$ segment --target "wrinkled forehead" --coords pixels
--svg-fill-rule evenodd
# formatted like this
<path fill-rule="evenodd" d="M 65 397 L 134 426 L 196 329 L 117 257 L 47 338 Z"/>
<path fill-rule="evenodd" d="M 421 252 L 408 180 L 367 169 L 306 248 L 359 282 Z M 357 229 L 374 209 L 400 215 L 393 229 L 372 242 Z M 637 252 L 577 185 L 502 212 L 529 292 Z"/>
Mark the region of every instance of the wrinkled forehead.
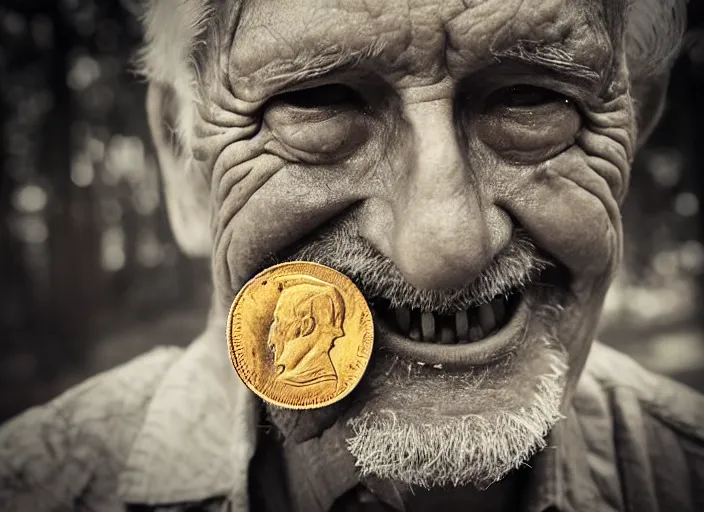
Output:
<path fill-rule="evenodd" d="M 605 9 L 600 0 L 349 0 L 250 0 L 244 3 L 225 31 L 230 31 L 231 44 L 226 46 L 229 78 L 233 85 L 253 94 L 256 87 L 281 87 L 305 65 L 308 72 L 312 64 L 321 75 L 327 68 L 344 66 L 369 67 L 393 80 L 411 75 L 419 83 L 433 83 L 449 75 L 456 77 L 464 76 L 492 62 L 496 55 L 522 42 L 559 45 L 574 60 L 594 69 L 603 69 L 611 63 L 614 20 L 621 20 L 620 0 L 609 0 Z"/>

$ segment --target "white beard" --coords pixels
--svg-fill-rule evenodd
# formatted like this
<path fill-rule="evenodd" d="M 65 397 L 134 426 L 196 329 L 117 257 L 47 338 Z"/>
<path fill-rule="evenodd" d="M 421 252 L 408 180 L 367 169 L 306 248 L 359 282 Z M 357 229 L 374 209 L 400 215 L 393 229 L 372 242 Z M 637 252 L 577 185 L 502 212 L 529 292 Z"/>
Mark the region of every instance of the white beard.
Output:
<path fill-rule="evenodd" d="M 560 412 L 567 369 L 566 354 L 545 339 L 545 344 L 536 343 L 542 349 L 539 356 L 547 372 L 533 377 L 534 386 L 533 397 L 529 403 L 518 397 L 505 401 L 502 407 L 458 416 L 425 415 L 421 410 L 411 414 L 395 412 L 392 408 L 367 411 L 349 421 L 349 425 L 355 434 L 348 442 L 348 449 L 356 459 L 358 468 L 362 477 L 374 476 L 383 479 L 426 488 L 472 485 L 482 490 L 505 477 L 511 470 L 519 468 L 535 453 L 545 447 L 547 434 L 562 417 Z M 466 401 L 472 401 L 473 397 L 495 391 L 483 389 L 483 376 L 476 376 L 476 382 L 453 394 L 455 400 L 463 396 Z"/>

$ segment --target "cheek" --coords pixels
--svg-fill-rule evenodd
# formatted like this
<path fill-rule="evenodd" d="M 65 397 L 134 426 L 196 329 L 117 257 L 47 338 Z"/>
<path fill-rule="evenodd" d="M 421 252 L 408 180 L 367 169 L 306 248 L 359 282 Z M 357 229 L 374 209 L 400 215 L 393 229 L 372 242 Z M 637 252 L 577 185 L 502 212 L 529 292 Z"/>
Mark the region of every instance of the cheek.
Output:
<path fill-rule="evenodd" d="M 577 144 L 568 150 L 540 165 L 521 169 L 507 169 L 504 173 L 513 174 L 513 179 L 507 180 L 499 204 L 511 213 L 520 225 L 527 229 L 539 247 L 545 250 L 570 269 L 575 277 L 590 279 L 604 277 L 607 283 L 620 260 L 622 236 L 620 214 L 615 189 L 621 181 L 613 177 L 614 164 L 606 162 L 603 158 L 587 153 Z M 605 176 L 605 168 L 608 175 L 610 182 Z M 608 154 L 619 154 L 615 151 Z"/>
<path fill-rule="evenodd" d="M 306 237 L 322 224 L 339 215 L 362 197 L 353 163 L 327 167 L 294 164 L 262 150 L 261 154 L 242 163 L 222 174 L 222 179 L 229 185 L 218 187 L 222 194 L 221 201 L 215 201 L 213 270 L 216 290 L 224 305 L 229 305 L 237 290 L 264 265 L 276 263 L 272 257 Z"/>

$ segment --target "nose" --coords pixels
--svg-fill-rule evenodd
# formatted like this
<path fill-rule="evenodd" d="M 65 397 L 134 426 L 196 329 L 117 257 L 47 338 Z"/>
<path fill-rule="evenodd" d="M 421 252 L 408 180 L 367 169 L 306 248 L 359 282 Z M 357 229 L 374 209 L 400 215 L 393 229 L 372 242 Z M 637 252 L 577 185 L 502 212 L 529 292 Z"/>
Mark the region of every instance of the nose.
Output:
<path fill-rule="evenodd" d="M 401 158 L 402 172 L 398 175 L 397 192 L 392 200 L 393 224 L 384 245 L 397 266 L 410 284 L 423 289 L 450 289 L 462 287 L 473 281 L 507 243 L 510 236 L 510 222 L 504 217 L 496 217 L 496 207 L 490 204 L 483 204 L 482 192 L 470 170 L 468 160 L 459 143 L 453 112 L 452 100 L 444 98 L 405 105 L 404 114 L 410 128 L 409 149 Z"/>

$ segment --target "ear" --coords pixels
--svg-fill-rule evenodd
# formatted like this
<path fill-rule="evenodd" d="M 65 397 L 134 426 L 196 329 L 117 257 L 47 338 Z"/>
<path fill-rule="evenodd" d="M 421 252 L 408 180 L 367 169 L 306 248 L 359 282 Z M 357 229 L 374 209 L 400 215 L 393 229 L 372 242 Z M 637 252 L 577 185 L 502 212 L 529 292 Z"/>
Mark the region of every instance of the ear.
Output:
<path fill-rule="evenodd" d="M 307 314 L 301 319 L 301 329 L 300 336 L 302 337 L 310 335 L 314 331 L 315 327 L 315 319 L 311 315 Z"/>
<path fill-rule="evenodd" d="M 147 95 L 147 111 L 149 124 L 156 150 L 161 171 L 168 216 L 176 240 L 182 251 L 190 256 L 199 257 L 209 257 L 211 250 L 211 236 L 209 224 L 209 193 L 206 179 L 193 169 L 193 160 L 190 154 L 189 145 L 184 139 L 184 131 L 190 129 L 191 111 L 194 105 L 184 103 L 192 100 L 180 100 L 173 88 L 157 83 L 150 83 Z"/>
<path fill-rule="evenodd" d="M 687 0 L 630 0 L 626 13 L 627 18 L 625 40 L 628 65 L 632 88 L 632 93 L 635 103 L 639 135 L 637 143 L 639 148 L 644 144 L 653 131 L 661 117 L 665 106 L 671 68 L 680 53 L 682 41 L 686 27 L 686 14 Z"/>

